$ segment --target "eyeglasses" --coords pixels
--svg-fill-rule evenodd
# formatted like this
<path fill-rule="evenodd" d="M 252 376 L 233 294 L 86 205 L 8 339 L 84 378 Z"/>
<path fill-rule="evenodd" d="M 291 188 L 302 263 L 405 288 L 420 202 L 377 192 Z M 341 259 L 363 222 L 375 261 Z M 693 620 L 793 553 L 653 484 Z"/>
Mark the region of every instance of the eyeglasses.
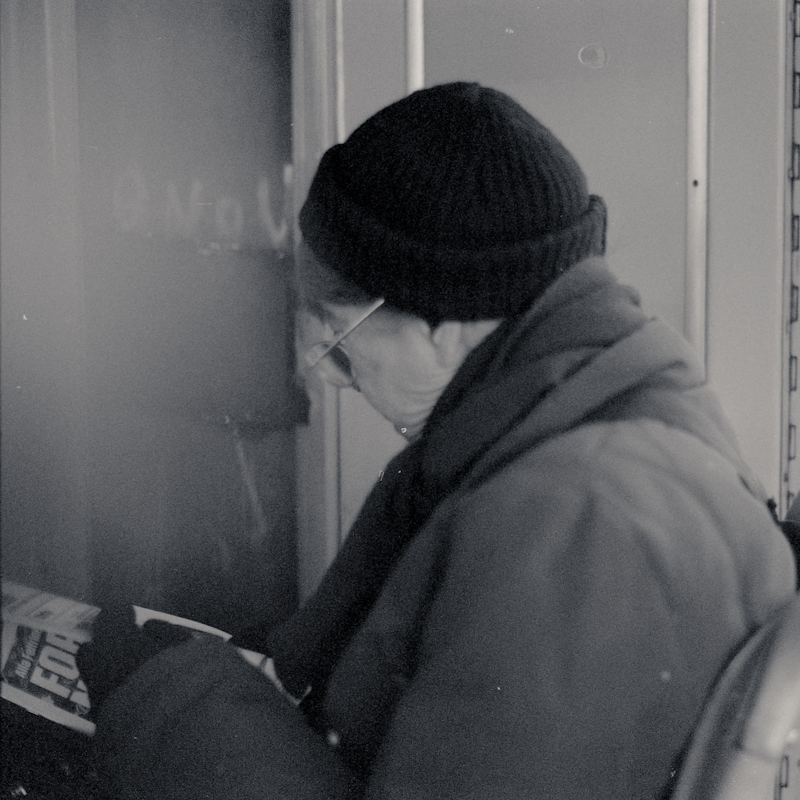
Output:
<path fill-rule="evenodd" d="M 349 335 L 371 315 L 386 302 L 382 297 L 367 307 L 345 331 L 332 340 L 321 341 L 310 347 L 304 354 L 304 358 L 309 369 L 316 367 L 327 355 L 331 354 L 335 361 L 337 367 L 350 376 L 349 360 L 339 347 L 342 341 Z"/>

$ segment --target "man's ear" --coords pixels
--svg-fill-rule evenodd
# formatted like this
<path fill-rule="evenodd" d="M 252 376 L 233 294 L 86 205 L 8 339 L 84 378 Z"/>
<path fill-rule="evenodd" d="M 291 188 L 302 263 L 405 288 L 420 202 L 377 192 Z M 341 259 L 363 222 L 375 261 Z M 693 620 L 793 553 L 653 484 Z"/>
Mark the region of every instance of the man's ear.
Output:
<path fill-rule="evenodd" d="M 465 343 L 464 330 L 464 323 L 459 321 L 443 321 L 437 327 L 430 330 L 430 338 L 435 351 L 437 362 L 441 367 L 457 368 L 464 359 L 469 350 Z"/>
<path fill-rule="evenodd" d="M 444 367 L 457 368 L 471 351 L 476 347 L 501 324 L 502 320 L 480 320 L 467 322 L 455 321 L 446 321 L 441 323 L 434 329 L 430 329 L 430 337 L 434 347 L 438 363 Z"/>

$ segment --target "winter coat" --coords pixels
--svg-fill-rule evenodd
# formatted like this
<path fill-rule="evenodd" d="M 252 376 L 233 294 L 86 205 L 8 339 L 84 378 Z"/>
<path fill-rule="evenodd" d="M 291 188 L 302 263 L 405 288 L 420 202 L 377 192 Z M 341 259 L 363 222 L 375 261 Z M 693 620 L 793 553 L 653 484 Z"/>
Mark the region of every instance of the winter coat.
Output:
<path fill-rule="evenodd" d="M 505 322 L 471 354 L 433 411 L 422 436 L 389 464 L 317 594 L 273 636 L 272 653 L 280 679 L 294 694 L 312 693 L 297 710 L 229 646 L 199 641 L 166 650 L 138 670 L 104 705 L 97 741 L 116 796 L 135 798 L 483 798 L 487 799 L 666 798 L 705 698 L 721 669 L 744 639 L 792 596 L 796 578 L 790 549 L 766 509 L 763 493 L 739 457 L 732 435 L 688 345 L 667 326 L 642 312 L 635 292 L 617 283 L 599 259 L 576 265 L 554 283 L 525 316 Z"/>

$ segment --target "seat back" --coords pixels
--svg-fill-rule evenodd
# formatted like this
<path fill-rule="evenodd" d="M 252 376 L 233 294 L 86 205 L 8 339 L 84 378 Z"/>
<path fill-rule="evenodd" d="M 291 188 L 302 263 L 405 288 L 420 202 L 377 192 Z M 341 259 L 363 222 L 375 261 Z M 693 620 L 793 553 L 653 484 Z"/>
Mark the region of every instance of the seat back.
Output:
<path fill-rule="evenodd" d="M 800 630 L 800 593 L 791 602 L 750 638 L 723 672 L 703 712 L 693 737 L 671 800 L 800 800 Z"/>

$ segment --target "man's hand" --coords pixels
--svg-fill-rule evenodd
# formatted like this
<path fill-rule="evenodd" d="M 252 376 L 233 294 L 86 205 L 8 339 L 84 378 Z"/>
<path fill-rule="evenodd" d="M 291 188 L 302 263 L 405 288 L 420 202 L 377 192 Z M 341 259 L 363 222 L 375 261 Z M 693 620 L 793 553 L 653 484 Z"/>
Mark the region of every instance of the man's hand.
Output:
<path fill-rule="evenodd" d="M 130 675 L 151 658 L 164 649 L 186 641 L 192 637 L 192 630 L 157 620 L 149 620 L 141 629 L 136 625 L 133 606 L 125 605 L 103 609 L 93 625 L 91 642 L 81 646 L 76 656 L 77 665 L 81 676 L 88 688 L 93 718 L 108 694 L 122 684 Z"/>

